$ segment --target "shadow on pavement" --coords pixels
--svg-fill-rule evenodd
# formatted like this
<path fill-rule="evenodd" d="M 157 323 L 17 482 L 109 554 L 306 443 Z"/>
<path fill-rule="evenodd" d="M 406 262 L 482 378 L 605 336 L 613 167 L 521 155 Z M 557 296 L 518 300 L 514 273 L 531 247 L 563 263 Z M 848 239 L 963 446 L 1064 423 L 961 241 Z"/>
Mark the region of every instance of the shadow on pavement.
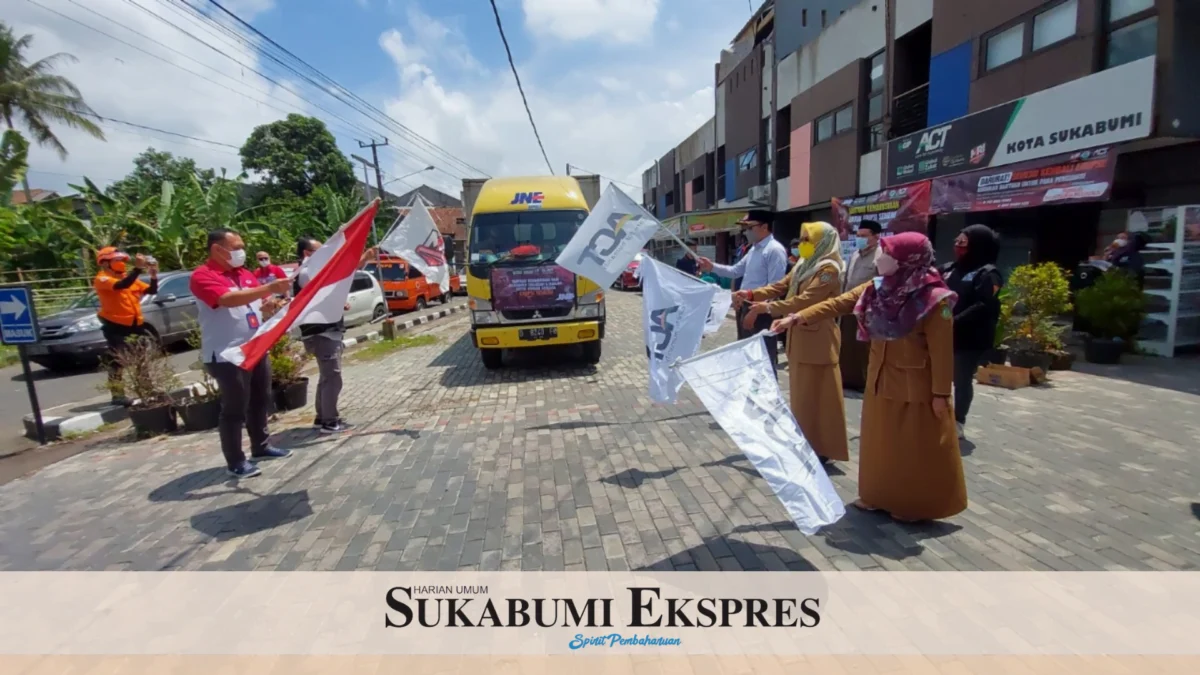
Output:
<path fill-rule="evenodd" d="M 959 441 L 960 449 L 960 453 L 962 457 L 968 457 L 974 454 L 976 447 L 977 447 L 975 443 L 967 439 L 962 439 Z"/>
<path fill-rule="evenodd" d="M 582 347 L 578 345 L 533 347 L 505 351 L 503 366 L 496 370 L 489 370 L 484 367 L 470 334 L 463 335 L 430 362 L 429 367 L 445 367 L 440 380 L 441 387 L 463 387 L 499 383 L 519 383 L 552 379 L 569 379 L 595 377 L 597 367 L 582 363 Z"/>
<path fill-rule="evenodd" d="M 1081 359 L 1076 361 L 1072 369 L 1076 372 L 1189 394 L 1200 395 L 1200 356 L 1182 354 L 1170 359 L 1130 355 L 1124 356 L 1120 365 L 1101 365 L 1089 363 Z"/>
<path fill-rule="evenodd" d="M 1195 518 L 1200 519 L 1200 503 L 1191 503 L 1191 512 Z"/>
<path fill-rule="evenodd" d="M 751 543 L 725 536 L 707 539 L 703 544 L 681 552 L 638 569 L 640 571 L 816 571 L 815 567 L 795 551 L 779 547 Z"/>
<path fill-rule="evenodd" d="M 963 529 L 960 525 L 939 521 L 909 524 L 894 521 L 882 512 L 864 512 L 850 506 L 842 520 L 822 530 L 821 534 L 829 546 L 850 554 L 878 556 L 897 561 L 921 555 L 925 549 L 920 540 L 941 538 Z M 912 541 L 912 545 L 901 543 L 893 534 L 881 530 L 880 526 L 889 524 L 899 528 Z"/>
<path fill-rule="evenodd" d="M 198 514 L 191 518 L 190 523 L 194 529 L 219 541 L 231 539 L 269 530 L 310 517 L 313 513 L 307 489 L 291 493 L 258 496 L 248 501 Z"/>
<path fill-rule="evenodd" d="M 752 465 L 746 466 L 741 465 L 742 462 L 749 462 L 748 458 L 742 454 L 733 454 L 722 459 L 702 464 L 701 466 L 708 468 L 722 466 L 734 469 L 754 478 L 761 478 L 760 474 Z M 823 466 L 829 476 L 845 476 L 844 471 L 836 464 L 832 463 L 828 463 Z"/>
<path fill-rule="evenodd" d="M 632 489 L 639 487 L 647 480 L 656 480 L 666 478 L 680 471 L 678 467 L 674 467 L 670 469 L 649 472 L 645 472 L 638 468 L 631 468 L 613 475 L 605 477 L 599 479 L 600 482 L 608 484 Z"/>
<path fill-rule="evenodd" d="M 199 470 L 174 479 L 148 493 L 148 500 L 156 503 L 194 501 L 234 494 L 258 495 L 250 489 L 240 487 L 239 483 L 229 477 L 223 466 Z M 225 489 L 207 490 L 218 485 Z"/>

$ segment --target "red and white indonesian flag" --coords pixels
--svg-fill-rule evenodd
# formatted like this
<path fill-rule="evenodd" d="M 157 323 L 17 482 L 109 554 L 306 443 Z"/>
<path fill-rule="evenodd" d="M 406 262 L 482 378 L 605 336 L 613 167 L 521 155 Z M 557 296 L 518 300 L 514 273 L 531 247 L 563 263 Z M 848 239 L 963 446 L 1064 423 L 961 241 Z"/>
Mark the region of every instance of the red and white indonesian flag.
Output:
<path fill-rule="evenodd" d="M 221 354 L 224 358 L 246 370 L 254 368 L 274 344 L 280 340 L 294 325 L 310 323 L 335 323 L 342 318 L 355 271 L 358 269 L 379 204 L 377 198 L 337 231 L 327 242 L 304 261 L 297 274 L 309 280 L 291 302 L 259 327 L 254 336 L 244 344 L 227 349 Z"/>
<path fill-rule="evenodd" d="M 444 295 L 450 292 L 450 271 L 446 256 L 444 240 L 424 202 L 418 199 L 406 215 L 399 220 L 379 244 L 381 250 L 400 257 L 419 270 L 427 279 L 429 283 L 438 285 Z"/>

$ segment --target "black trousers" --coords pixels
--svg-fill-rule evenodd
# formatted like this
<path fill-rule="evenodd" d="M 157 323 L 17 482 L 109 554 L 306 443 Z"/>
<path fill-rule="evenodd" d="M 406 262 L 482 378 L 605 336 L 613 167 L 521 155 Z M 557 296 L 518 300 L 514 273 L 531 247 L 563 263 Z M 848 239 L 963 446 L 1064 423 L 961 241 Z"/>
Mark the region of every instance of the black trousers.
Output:
<path fill-rule="evenodd" d="M 236 468 L 246 461 L 246 456 L 242 448 L 242 429 L 245 428 L 250 438 L 252 455 L 261 454 L 268 446 L 268 419 L 270 411 L 271 390 L 269 361 L 264 357 L 253 370 L 247 371 L 231 363 L 219 362 L 205 364 L 206 369 L 219 385 L 221 408 L 219 427 L 221 450 L 229 468 Z"/>
<path fill-rule="evenodd" d="M 123 370 L 117 358 L 119 352 L 126 348 L 128 339 L 135 336 L 154 337 L 144 323 L 133 326 L 119 324 L 100 318 L 102 335 L 105 339 L 107 346 L 106 364 L 110 386 L 121 382 Z M 119 390 L 113 389 L 114 398 Z"/>
<path fill-rule="evenodd" d="M 760 314 L 756 318 L 752 329 L 746 330 L 743 326 L 743 321 L 748 305 L 744 305 L 736 312 L 737 334 L 738 339 L 744 339 L 770 327 L 774 320 L 769 314 Z M 765 340 L 769 358 L 774 366 L 778 368 L 778 336 L 766 336 Z"/>
<path fill-rule="evenodd" d="M 981 363 L 986 352 L 982 350 L 955 350 L 954 355 L 954 410 L 957 423 L 965 424 L 974 396 L 974 381 L 977 370 Z"/>

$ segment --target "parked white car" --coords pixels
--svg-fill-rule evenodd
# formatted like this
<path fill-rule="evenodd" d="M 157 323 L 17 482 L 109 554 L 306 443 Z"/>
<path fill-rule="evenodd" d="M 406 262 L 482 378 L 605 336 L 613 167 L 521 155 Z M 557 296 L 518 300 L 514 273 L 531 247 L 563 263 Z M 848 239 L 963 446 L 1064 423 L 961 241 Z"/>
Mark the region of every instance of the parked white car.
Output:
<path fill-rule="evenodd" d="M 375 277 L 363 271 L 357 271 L 354 276 L 347 301 L 349 308 L 345 313 L 344 320 L 348 328 L 384 318 L 388 312 L 382 288 Z"/>

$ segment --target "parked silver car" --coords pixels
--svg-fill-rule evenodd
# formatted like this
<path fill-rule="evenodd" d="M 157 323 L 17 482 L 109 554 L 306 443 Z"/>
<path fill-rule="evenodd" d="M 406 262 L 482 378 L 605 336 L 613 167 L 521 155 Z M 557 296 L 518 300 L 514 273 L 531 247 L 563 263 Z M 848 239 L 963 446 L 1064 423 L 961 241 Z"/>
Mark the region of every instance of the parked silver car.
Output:
<path fill-rule="evenodd" d="M 93 290 L 72 304 L 68 309 L 39 319 L 40 342 L 27 348 L 31 360 L 49 370 L 60 370 L 95 367 L 108 349 L 96 313 L 99 304 Z M 142 298 L 142 309 L 145 322 L 164 346 L 169 347 L 185 342 L 197 315 L 196 302 L 190 291 L 190 271 L 160 273 L 158 294 Z M 356 272 L 347 301 L 349 308 L 345 315 L 347 328 L 382 319 L 387 315 L 386 301 L 378 281 L 365 272 Z M 293 327 L 293 337 L 299 337 L 298 329 Z"/>
<path fill-rule="evenodd" d="M 40 342 L 27 348 L 31 360 L 49 370 L 61 370 L 96 366 L 107 348 L 96 313 L 98 308 L 98 299 L 94 291 L 90 291 L 67 309 L 45 317 L 39 317 L 39 332 Z M 160 273 L 158 294 L 142 298 L 142 310 L 146 324 L 166 347 L 186 341 L 189 330 L 197 315 L 195 300 L 189 288 L 190 271 Z"/>

